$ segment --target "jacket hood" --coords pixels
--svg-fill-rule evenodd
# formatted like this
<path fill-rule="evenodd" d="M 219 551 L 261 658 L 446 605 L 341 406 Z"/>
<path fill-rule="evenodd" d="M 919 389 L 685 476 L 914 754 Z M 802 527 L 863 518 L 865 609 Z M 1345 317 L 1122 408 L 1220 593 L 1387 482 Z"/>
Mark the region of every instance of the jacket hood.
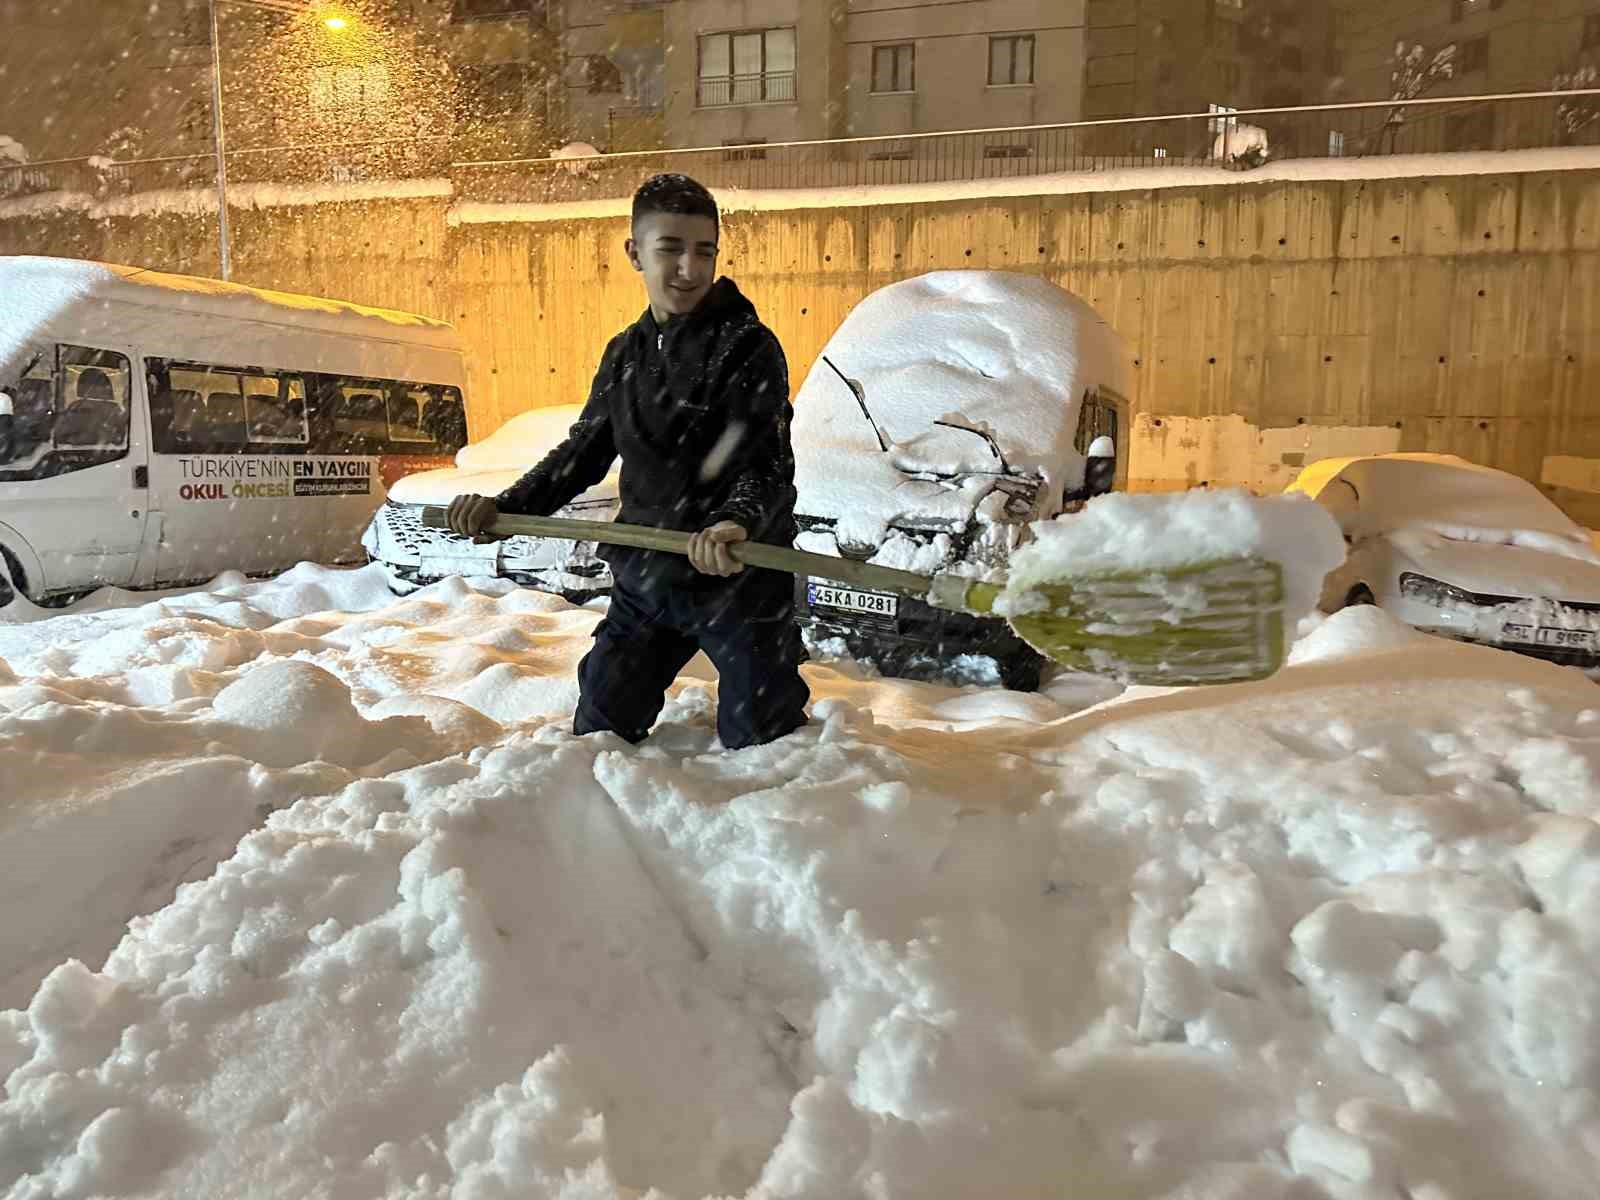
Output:
<path fill-rule="evenodd" d="M 647 306 L 636 325 L 637 329 L 650 337 L 662 332 L 699 331 L 717 326 L 736 318 L 756 318 L 757 314 L 755 307 L 730 278 L 723 276 L 716 280 L 699 305 L 693 311 L 661 326 Z"/>

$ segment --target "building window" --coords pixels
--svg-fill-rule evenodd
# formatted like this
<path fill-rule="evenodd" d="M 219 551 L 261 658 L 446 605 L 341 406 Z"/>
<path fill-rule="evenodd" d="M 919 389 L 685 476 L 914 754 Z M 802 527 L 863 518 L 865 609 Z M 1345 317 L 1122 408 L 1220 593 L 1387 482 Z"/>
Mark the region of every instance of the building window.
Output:
<path fill-rule="evenodd" d="M 740 138 L 726 140 L 722 143 L 727 149 L 724 154 L 724 161 L 740 161 L 765 160 L 768 154 L 764 148 L 769 140 L 765 138 Z"/>
<path fill-rule="evenodd" d="M 623 89 L 623 78 L 620 68 L 608 57 L 596 54 L 587 56 L 585 67 L 585 80 L 587 89 L 590 94 L 606 94 L 621 93 Z"/>
<path fill-rule="evenodd" d="M 1343 157 L 1345 148 L 1345 134 L 1340 131 L 1330 131 L 1328 143 L 1328 157 Z"/>
<path fill-rule="evenodd" d="M 989 41 L 989 65 L 988 84 L 994 86 L 1032 85 L 1035 81 L 1034 65 L 1035 36 L 1030 35 L 991 37 Z"/>
<path fill-rule="evenodd" d="M 209 45 L 211 38 L 211 23 L 209 6 L 199 0 L 191 0 L 181 12 L 175 34 L 177 43 L 182 46 L 198 46 Z"/>
<path fill-rule="evenodd" d="M 793 102 L 796 98 L 796 52 L 795 29 L 787 28 L 702 35 L 699 40 L 699 64 L 697 101 L 700 106 L 719 106 L 777 102 Z"/>
<path fill-rule="evenodd" d="M 1487 34 L 1464 41 L 1461 46 L 1460 67 L 1461 73 L 1469 73 L 1487 70 L 1489 61 L 1489 42 Z"/>
<path fill-rule="evenodd" d="M 915 46 L 911 43 L 877 46 L 872 49 L 872 75 L 871 92 L 878 93 L 911 92 L 915 90 Z"/>
<path fill-rule="evenodd" d="M 190 143 L 209 141 L 214 133 L 210 97 L 202 98 L 197 96 L 184 99 L 180 115 L 180 125 L 183 140 Z"/>
<path fill-rule="evenodd" d="M 345 122 L 370 117 L 387 105 L 390 94 L 388 71 L 380 64 L 312 68 L 306 73 L 310 106 L 314 115 L 325 121 Z"/>
<path fill-rule="evenodd" d="M 1169 152 L 1167 148 L 1163 147 L 1155 147 L 1153 150 L 1153 157 L 1157 159 L 1165 159 L 1169 157 Z"/>
<path fill-rule="evenodd" d="M 531 17 L 544 18 L 545 0 L 453 0 L 450 19 L 455 22 L 465 22 L 516 17 Z"/>
<path fill-rule="evenodd" d="M 457 114 L 460 119 L 492 121 L 518 117 L 525 112 L 527 89 L 527 69 L 521 62 L 484 65 L 468 65 L 457 67 Z"/>
<path fill-rule="evenodd" d="M 867 153 L 868 162 L 889 161 L 909 161 L 913 159 L 914 153 L 911 143 L 904 141 L 877 142 Z"/>

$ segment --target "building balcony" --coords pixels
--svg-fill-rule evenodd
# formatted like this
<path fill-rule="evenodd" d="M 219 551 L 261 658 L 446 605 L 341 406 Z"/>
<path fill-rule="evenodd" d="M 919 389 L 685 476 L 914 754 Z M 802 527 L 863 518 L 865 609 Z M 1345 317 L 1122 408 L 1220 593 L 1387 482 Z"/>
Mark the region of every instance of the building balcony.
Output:
<path fill-rule="evenodd" d="M 772 103 L 794 103 L 797 97 L 796 72 L 790 71 L 758 74 L 700 77 L 697 88 L 697 106 L 702 107 L 723 107 Z"/>

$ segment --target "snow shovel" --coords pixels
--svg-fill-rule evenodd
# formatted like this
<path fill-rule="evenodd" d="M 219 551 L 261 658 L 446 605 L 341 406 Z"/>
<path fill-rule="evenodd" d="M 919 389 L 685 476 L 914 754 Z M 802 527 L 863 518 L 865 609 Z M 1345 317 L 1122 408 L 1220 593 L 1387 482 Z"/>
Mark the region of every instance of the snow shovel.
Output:
<path fill-rule="evenodd" d="M 1260 557 L 1220 559 L 1161 570 L 1065 572 L 1059 579 L 1023 590 L 947 573 L 930 576 L 756 542 L 729 545 L 733 557 L 742 564 L 825 579 L 859 588 L 899 594 L 952 612 L 1006 619 L 1016 633 L 1042 655 L 1070 669 L 1154 686 L 1185 686 L 1249 681 L 1269 677 L 1284 663 L 1282 565 Z M 616 523 L 501 514 L 488 527 L 489 534 L 587 541 L 688 555 L 688 533 Z M 445 507 L 425 506 L 421 525 L 436 529 L 449 528 Z"/>

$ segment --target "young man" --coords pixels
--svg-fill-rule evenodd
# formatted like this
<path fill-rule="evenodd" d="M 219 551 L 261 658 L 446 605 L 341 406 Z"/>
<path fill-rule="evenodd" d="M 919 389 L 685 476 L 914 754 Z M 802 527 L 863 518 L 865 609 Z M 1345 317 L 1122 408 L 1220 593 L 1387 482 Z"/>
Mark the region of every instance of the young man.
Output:
<path fill-rule="evenodd" d="M 597 370 L 586 407 L 565 441 L 499 497 L 463 496 L 449 505 L 450 526 L 459 535 L 479 537 L 498 512 L 549 515 L 604 478 L 620 455 L 621 522 L 692 532 L 689 557 L 618 547 L 601 547 L 615 578 L 610 608 L 579 668 L 580 694 L 573 732 L 613 731 L 632 743 L 644 739 L 663 706 L 666 689 L 697 650 L 705 651 L 721 677 L 717 732 L 727 749 L 771 741 L 805 724 L 809 692 L 798 671 L 803 652 L 793 617 L 794 580 L 790 574 L 741 566 L 728 547 L 747 538 L 789 546 L 796 534 L 787 365 L 781 346 L 731 280 L 715 276 L 720 218 L 714 200 L 702 186 L 683 175 L 657 175 L 637 190 L 626 253 L 643 278 L 649 305 L 636 323 L 612 339 Z"/>

